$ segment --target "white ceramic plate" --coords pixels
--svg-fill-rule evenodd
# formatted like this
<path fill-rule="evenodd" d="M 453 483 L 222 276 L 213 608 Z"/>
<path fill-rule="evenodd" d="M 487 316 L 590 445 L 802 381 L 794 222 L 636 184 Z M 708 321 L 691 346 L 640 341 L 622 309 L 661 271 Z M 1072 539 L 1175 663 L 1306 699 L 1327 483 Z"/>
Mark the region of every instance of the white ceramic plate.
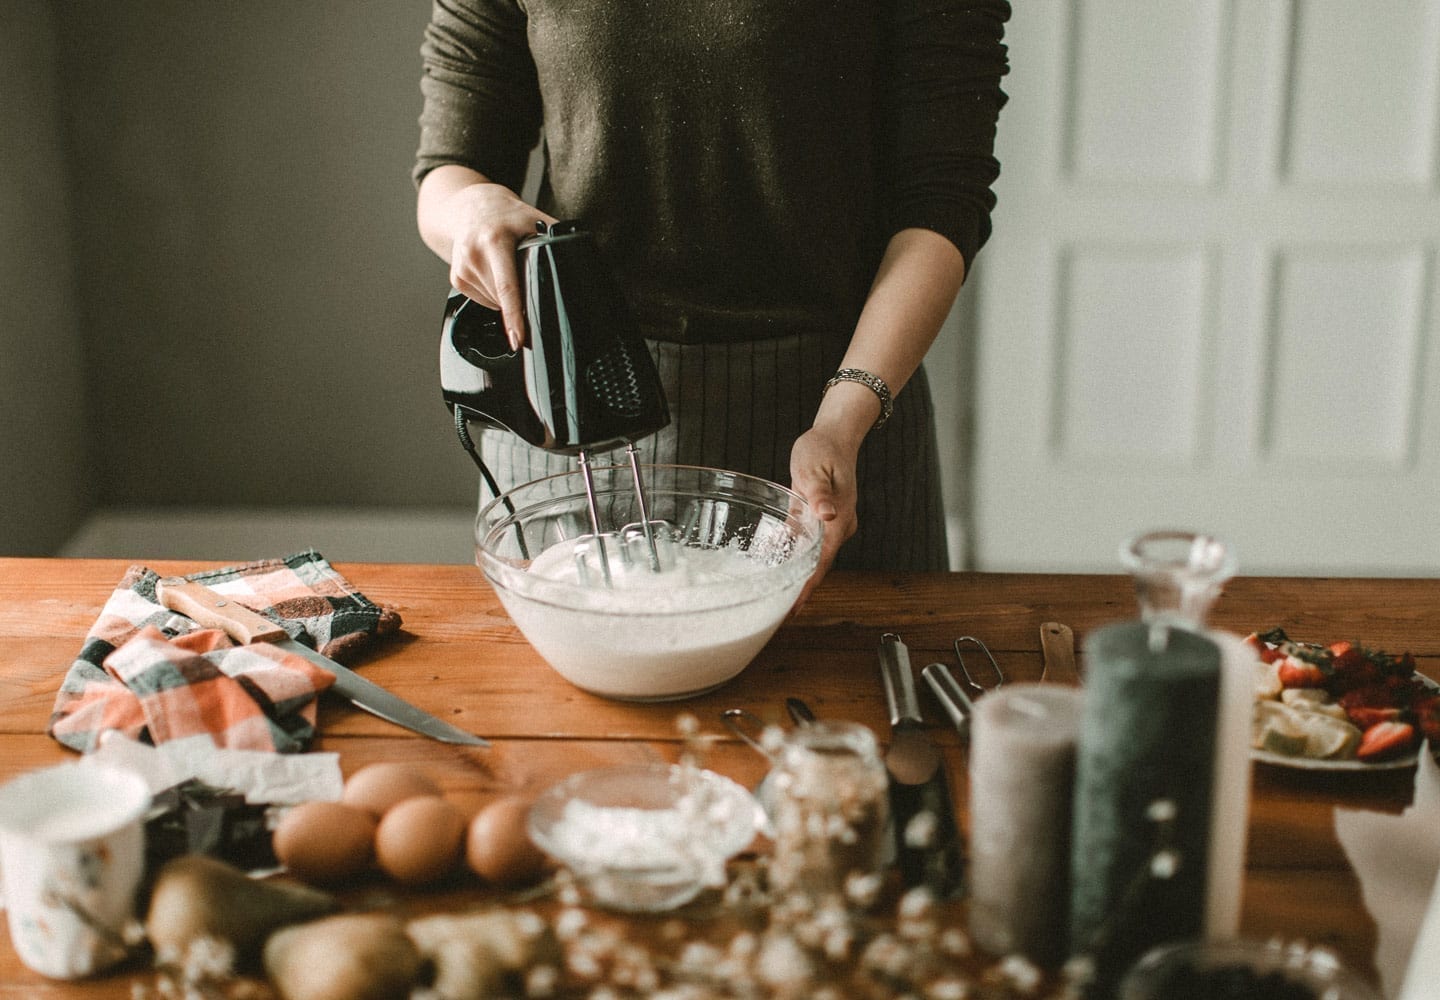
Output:
<path fill-rule="evenodd" d="M 1415 766 L 1418 760 L 1418 752 L 1412 752 L 1404 756 L 1374 763 L 1368 763 L 1355 759 L 1342 759 L 1336 760 L 1284 755 L 1252 748 L 1252 760 L 1276 766 L 1300 770 L 1336 772 L 1396 770 Z M 1440 690 L 1440 684 L 1418 672 L 1414 676 L 1433 690 Z M 1426 746 L 1422 739 L 1421 750 Z"/>
<path fill-rule="evenodd" d="M 1419 757 L 1415 752 L 1401 757 L 1374 763 L 1368 763 L 1355 759 L 1341 759 L 1337 760 L 1283 755 L 1261 750 L 1252 750 L 1252 760 L 1262 763 L 1291 769 L 1333 772 L 1393 770 L 1414 767 Z"/>

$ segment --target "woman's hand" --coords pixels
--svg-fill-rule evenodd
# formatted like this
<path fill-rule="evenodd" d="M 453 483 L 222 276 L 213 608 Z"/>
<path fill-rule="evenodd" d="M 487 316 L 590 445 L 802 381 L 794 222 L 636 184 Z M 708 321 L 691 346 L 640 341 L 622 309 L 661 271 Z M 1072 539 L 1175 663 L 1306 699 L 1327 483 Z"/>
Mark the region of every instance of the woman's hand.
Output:
<path fill-rule="evenodd" d="M 858 530 L 856 465 L 859 442 L 829 426 L 818 423 L 796 440 L 791 453 L 791 480 L 793 488 L 807 500 L 823 524 L 823 543 L 817 568 L 805 585 L 793 609 L 798 611 L 832 566 L 841 547 Z"/>
<path fill-rule="evenodd" d="M 898 395 L 918 367 L 944 321 L 964 277 L 965 262 L 956 246 L 938 233 L 923 229 L 905 229 L 892 237 L 840 367 L 865 370 L 885 381 L 893 398 Z M 841 380 L 823 394 L 812 428 L 798 438 L 791 453 L 791 481 L 795 490 L 805 496 L 826 526 L 820 562 L 794 607 L 799 609 L 833 564 L 841 547 L 857 530 L 857 460 L 861 444 L 882 413 L 877 392 L 857 381 Z"/>
<path fill-rule="evenodd" d="M 511 347 L 517 349 L 524 344 L 525 327 L 516 256 L 517 242 L 536 233 L 536 221 L 553 222 L 557 220 L 523 201 L 513 191 L 461 166 L 442 166 L 427 174 L 421 186 L 418 209 L 420 229 L 428 245 L 449 262 L 451 285 L 481 306 L 500 310 Z"/>

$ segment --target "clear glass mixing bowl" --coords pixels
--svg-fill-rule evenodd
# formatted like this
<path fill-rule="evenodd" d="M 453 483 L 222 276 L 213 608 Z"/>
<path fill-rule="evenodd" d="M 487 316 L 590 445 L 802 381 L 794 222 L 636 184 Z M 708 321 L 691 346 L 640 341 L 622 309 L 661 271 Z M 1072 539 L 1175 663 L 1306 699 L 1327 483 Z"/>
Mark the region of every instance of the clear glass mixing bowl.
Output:
<path fill-rule="evenodd" d="M 582 475 L 577 471 L 524 483 L 483 507 L 476 522 L 477 562 L 517 627 L 547 663 L 578 688 L 620 700 L 659 701 L 683 698 L 719 687 L 743 670 L 772 636 L 818 564 L 822 524 L 802 497 L 783 486 L 747 475 L 704 467 L 641 465 L 641 477 L 662 569 L 654 572 L 647 541 L 639 530 L 640 506 L 629 466 L 593 468 L 597 511 L 611 583 L 604 582 L 602 560 L 594 543 L 576 540 L 593 533 Z M 616 535 L 629 525 L 626 540 Z"/>

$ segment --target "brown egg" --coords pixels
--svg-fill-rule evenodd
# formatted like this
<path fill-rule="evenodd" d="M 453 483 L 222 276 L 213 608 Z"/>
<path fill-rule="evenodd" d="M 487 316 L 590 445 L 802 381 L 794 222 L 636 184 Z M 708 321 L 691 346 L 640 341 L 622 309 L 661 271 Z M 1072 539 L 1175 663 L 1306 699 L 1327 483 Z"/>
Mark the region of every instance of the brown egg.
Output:
<path fill-rule="evenodd" d="M 454 871 L 459 863 L 466 826 L 464 814 L 448 800 L 437 796 L 420 796 L 406 799 L 391 807 L 380 820 L 374 840 L 376 858 L 382 870 L 396 880 L 406 884 L 421 884 L 434 881 Z"/>
<path fill-rule="evenodd" d="M 272 846 L 279 861 L 296 877 L 308 882 L 331 882 L 352 877 L 368 869 L 372 863 L 377 821 L 368 811 L 332 801 L 311 801 L 296 806 L 284 813 L 273 834 Z"/>
<path fill-rule="evenodd" d="M 520 885 L 538 880 L 546 865 L 546 856 L 530 839 L 526 826 L 531 800 L 523 796 L 506 796 L 488 803 L 471 819 L 466 840 L 466 862 L 469 868 L 485 880 L 499 885 Z"/>
<path fill-rule="evenodd" d="M 349 777 L 344 786 L 341 801 L 348 805 L 368 810 L 378 818 L 399 802 L 417 796 L 439 796 L 442 789 L 423 771 L 408 764 L 384 762 L 365 766 Z"/>

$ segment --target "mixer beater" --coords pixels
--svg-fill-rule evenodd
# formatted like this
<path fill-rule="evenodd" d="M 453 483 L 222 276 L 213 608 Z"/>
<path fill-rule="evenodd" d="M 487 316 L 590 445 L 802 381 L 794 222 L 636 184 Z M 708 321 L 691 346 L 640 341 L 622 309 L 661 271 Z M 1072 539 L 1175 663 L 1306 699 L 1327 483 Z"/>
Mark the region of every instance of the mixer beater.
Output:
<path fill-rule="evenodd" d="M 625 525 L 616 531 L 604 531 L 601 527 L 598 503 L 589 456 L 584 450 L 579 453 L 577 459 L 585 489 L 591 528 L 591 533 L 575 538 L 574 558 L 578 580 L 583 586 L 592 584 L 597 566 L 601 582 L 606 588 L 614 585 L 608 543 L 613 543 L 617 550 L 623 571 L 643 564 L 651 573 L 660 573 L 675 567 L 674 527 L 669 521 L 651 519 L 636 446 L 631 441 L 626 448 L 640 519 Z"/>

